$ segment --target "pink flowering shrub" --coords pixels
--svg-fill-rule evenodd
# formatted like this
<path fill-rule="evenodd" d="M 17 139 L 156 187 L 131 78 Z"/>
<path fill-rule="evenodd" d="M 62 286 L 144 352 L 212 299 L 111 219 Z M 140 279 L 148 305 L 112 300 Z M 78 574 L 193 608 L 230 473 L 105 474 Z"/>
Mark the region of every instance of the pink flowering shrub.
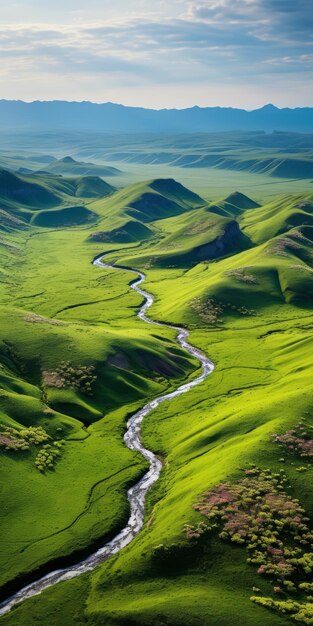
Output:
<path fill-rule="evenodd" d="M 303 425 L 299 424 L 293 429 L 289 430 L 282 434 L 273 434 L 274 441 L 284 448 L 288 450 L 288 452 L 298 455 L 303 458 L 313 458 L 313 443 L 312 434 Z"/>
<path fill-rule="evenodd" d="M 245 471 L 245 476 L 240 480 L 221 483 L 203 495 L 194 508 L 206 518 L 206 523 L 201 522 L 197 527 L 186 525 L 186 535 L 189 540 L 197 541 L 202 533 L 208 532 L 208 524 L 212 529 L 219 528 L 219 538 L 247 547 L 247 562 L 257 567 L 258 574 L 268 577 L 278 582 L 273 589 L 275 593 L 295 594 L 299 588 L 301 593 L 311 593 L 310 586 L 305 582 L 312 576 L 313 566 L 313 536 L 307 524 L 308 520 L 298 500 L 291 498 L 284 489 L 286 478 L 282 471 L 276 475 L 267 470 L 262 470 L 254 466 Z M 298 622 L 300 613 L 308 615 L 307 603 L 305 609 L 296 612 Z M 277 608 L 277 603 L 271 601 L 271 608 Z"/>

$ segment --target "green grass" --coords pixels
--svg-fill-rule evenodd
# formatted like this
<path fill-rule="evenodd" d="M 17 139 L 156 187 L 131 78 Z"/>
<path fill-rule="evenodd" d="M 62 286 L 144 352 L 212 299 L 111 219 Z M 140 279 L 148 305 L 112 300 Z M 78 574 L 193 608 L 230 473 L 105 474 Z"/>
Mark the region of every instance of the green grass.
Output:
<path fill-rule="evenodd" d="M 241 226 L 246 234 L 256 243 L 262 243 L 293 228 L 306 225 L 313 226 L 313 193 L 287 196 L 282 196 L 269 203 L 257 209 L 248 210 L 242 215 Z"/>
<path fill-rule="evenodd" d="M 50 561 L 83 549 L 121 527 L 127 517 L 126 487 L 141 474 L 145 465 L 142 458 L 125 449 L 123 435 L 127 414 L 152 397 L 194 371 L 196 363 L 173 343 L 174 332 L 165 330 L 160 334 L 136 318 L 135 313 L 141 298 L 129 289 L 131 274 L 92 267 L 92 257 L 102 249 L 96 244 L 86 244 L 87 230 L 37 231 L 33 229 L 30 234 L 14 233 L 14 244 L 19 246 L 19 255 L 6 248 L 6 280 L 2 285 L 0 360 L 2 364 L 1 374 L 0 423 L 16 427 L 34 424 L 43 426 L 52 437 L 60 429 L 66 441 L 63 454 L 54 472 L 42 476 L 35 467 L 33 455 L 28 453 L 1 453 L 2 472 L 11 479 L 3 485 L 1 523 L 3 541 L 1 545 L 1 585 Z M 47 386 L 44 382 L 43 371 L 56 371 L 61 362 L 69 360 L 74 368 L 93 364 L 97 378 L 92 397 L 73 389 Z"/>
<path fill-rule="evenodd" d="M 36 226 L 61 228 L 66 226 L 86 224 L 97 219 L 97 215 L 80 203 L 107 196 L 115 192 L 115 188 L 100 178 L 90 176 L 65 179 L 61 176 L 54 176 L 44 173 L 23 175 L 0 169 L 0 183 L 1 217 L 0 231 L 8 232 L 27 228 L 29 222 Z"/>
<path fill-rule="evenodd" d="M 97 220 L 96 214 L 82 206 L 75 206 L 73 207 L 69 207 L 47 211 L 39 211 L 32 217 L 31 222 L 34 226 L 59 228 L 84 224 Z"/>
<path fill-rule="evenodd" d="M 143 431 L 145 443 L 165 456 L 167 461 L 161 482 L 155 487 L 149 499 L 147 514 L 149 524 L 132 545 L 88 578 L 88 586 L 85 592 L 89 602 L 79 616 L 86 623 L 97 623 L 128 624 L 181 623 L 198 624 L 200 614 L 202 623 L 230 624 L 239 615 L 244 615 L 245 624 L 284 624 L 285 620 L 250 604 L 249 597 L 253 586 L 260 587 L 263 593 L 270 593 L 270 585 L 258 577 L 253 569 L 246 565 L 240 548 L 224 546 L 214 539 L 203 554 L 196 554 L 191 562 L 185 560 L 177 566 L 169 561 L 162 572 L 153 563 L 153 549 L 160 544 L 183 543 L 183 523 L 198 519 L 191 506 L 202 492 L 219 481 L 235 474 L 251 461 L 278 469 L 281 453 L 270 440 L 271 433 L 292 423 L 307 412 L 312 388 L 310 369 L 312 347 L 308 332 L 312 323 L 312 315 L 307 311 L 300 326 L 299 319 L 292 319 L 292 310 L 283 311 L 287 321 L 283 322 L 281 307 L 267 315 L 261 313 L 259 319 L 238 321 L 229 328 L 193 331 L 192 340 L 210 354 L 216 365 L 216 373 L 191 395 L 183 396 L 153 412 L 145 421 Z M 73 603 L 82 582 L 74 581 L 66 585 L 61 585 L 28 603 L 2 621 L 9 624 L 13 618 L 24 620 L 23 615 L 39 615 L 43 609 L 50 624 L 59 624 L 53 613 L 53 605 L 63 601 L 66 611 Z M 302 500 L 310 513 L 311 502 L 307 487 L 310 474 L 299 475 L 291 465 L 284 463 L 291 480 L 293 494 L 302 494 Z M 249 337 L 249 357 L 247 361 L 247 333 Z"/>
<path fill-rule="evenodd" d="M 193 210 L 178 216 L 158 221 L 156 226 L 157 230 L 155 238 L 146 247 L 144 254 L 141 249 L 135 250 L 133 255 L 125 259 L 128 266 L 135 267 L 142 267 L 146 269 L 153 267 L 165 267 L 169 268 L 182 267 L 188 268 L 204 260 L 222 257 L 249 246 L 249 240 L 241 233 L 236 221 L 226 217 L 218 215 L 210 211 L 210 207 L 197 209 L 196 217 Z"/>
<path fill-rule="evenodd" d="M 125 271 L 105 270 L 91 266 L 90 260 L 103 249 L 118 263 L 146 268 L 146 289 L 156 296 L 150 315 L 166 322 L 189 325 L 192 343 L 207 353 L 215 364 L 214 373 L 191 392 L 164 403 L 146 417 L 142 429 L 143 443 L 164 458 L 163 474 L 148 495 L 144 530 L 129 546 L 90 574 L 53 587 L 0 619 L 6 625 L 60 624 L 174 626 L 228 626 L 240 620 L 246 626 L 285 626 L 290 620 L 249 601 L 255 586 L 263 596 L 273 597 L 273 583 L 257 574 L 254 566 L 247 564 L 244 548 L 223 543 L 215 532 L 197 548 L 188 546 L 183 524 L 200 522 L 201 516 L 193 508 L 201 494 L 225 479 L 233 480 L 251 463 L 276 471 L 283 468 L 290 483 L 289 491 L 312 516 L 312 467 L 297 472 L 300 461 L 285 453 L 273 442 L 272 433 L 286 430 L 301 418 L 310 421 L 311 397 L 313 258 L 310 215 L 311 197 L 305 193 L 273 199 L 251 194 L 258 203 L 234 193 L 209 206 L 169 180 L 141 183 L 87 206 L 99 217 L 96 225 L 52 231 L 31 227 L 31 231 L 5 234 L 3 256 L 1 326 L 2 330 L 0 420 L 10 425 L 42 425 L 53 438 L 61 426 L 66 442 L 55 470 L 43 475 L 34 468 L 34 459 L 30 453 L 0 453 L 4 471 L 11 480 L 3 484 L 1 523 L 2 584 L 112 534 L 127 519 L 126 489 L 146 467 L 141 457 L 125 448 L 122 439 L 126 416 L 153 396 L 196 371 L 196 363 L 174 345 L 172 330 L 147 326 L 134 317 L 141 298 L 128 287 L 133 277 Z M 70 360 L 74 366 L 95 365 L 97 378 L 93 397 L 72 389 L 44 387 L 41 370 L 55 371 L 60 362 Z M 226 225 L 239 223 L 244 233 L 233 247 L 226 247 L 217 258 L 196 256 L 199 249 L 225 235 Z M 117 230 L 135 223 L 134 243 L 116 238 Z M 157 558 L 159 544 L 174 547 L 165 560 Z M 93 233 L 107 234 L 99 243 Z M 135 224 L 145 224 L 149 237 Z M 291 222 L 296 208 L 298 222 Z"/>

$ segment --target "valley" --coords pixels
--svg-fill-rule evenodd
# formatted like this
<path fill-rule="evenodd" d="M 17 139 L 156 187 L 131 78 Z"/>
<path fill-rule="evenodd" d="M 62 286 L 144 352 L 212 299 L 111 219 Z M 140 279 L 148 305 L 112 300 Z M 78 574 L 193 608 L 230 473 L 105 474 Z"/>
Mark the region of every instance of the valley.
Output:
<path fill-rule="evenodd" d="M 96 568 L 47 589 L 0 616 L 0 623 L 7 626 L 45 624 L 136 626 L 230 625 L 244 614 L 246 626 L 312 623 L 310 576 L 313 568 L 309 533 L 301 516 L 312 518 L 312 432 L 313 218 L 312 160 L 309 137 L 294 133 L 211 135 L 209 151 L 207 137 L 184 136 L 132 137 L 80 138 L 71 150 L 72 136 L 66 134 L 57 150 L 57 137 L 46 137 L 45 152 L 40 153 L 41 135 L 29 145 L 24 141 L 23 160 L 16 156 L 20 139 L 17 134 L 0 158 L 0 290 L 1 294 L 0 391 L 1 536 L 0 601 L 55 569 L 72 567 L 112 540 L 126 526 L 130 512 L 127 493 L 148 471 L 148 459 L 123 441 L 128 421 L 150 403 L 141 425 L 141 443 L 160 463 L 160 476 L 146 494 L 143 526 L 130 543 Z M 244 489 L 241 476 L 253 476 L 251 490 L 239 504 L 253 521 L 252 498 L 281 497 L 279 505 L 294 511 L 292 522 L 281 532 L 282 509 L 263 505 L 249 546 L 241 508 L 235 532 L 222 530 L 219 513 L 207 503 L 236 502 L 230 489 Z M 191 334 L 188 341 L 214 364 L 214 371 L 202 380 L 198 355 L 176 340 L 176 326 Z M 139 313 L 144 295 L 132 288 L 136 277 L 129 268 L 145 276 L 144 291 L 152 294 L 148 318 L 163 325 L 148 324 Z M 219 501 L 214 490 L 227 488 L 231 495 Z M 171 393 L 171 401 L 157 403 L 155 399 Z M 92 264 L 94 258 L 104 256 L 104 266 Z M 174 393 L 183 385 L 191 389 L 189 393 Z M 219 149 L 223 159 L 210 159 Z"/>

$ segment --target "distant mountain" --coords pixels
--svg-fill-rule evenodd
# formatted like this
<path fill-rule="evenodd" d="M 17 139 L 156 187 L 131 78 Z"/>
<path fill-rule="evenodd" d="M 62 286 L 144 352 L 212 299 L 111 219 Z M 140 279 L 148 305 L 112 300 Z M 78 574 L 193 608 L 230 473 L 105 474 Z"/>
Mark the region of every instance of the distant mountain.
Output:
<path fill-rule="evenodd" d="M 313 132 L 313 108 L 286 108 L 280 109 L 271 104 L 252 111 L 232 108 L 214 107 L 201 108 L 196 106 L 188 109 L 166 109 L 158 110 L 123 106 L 119 104 L 109 103 L 97 104 L 89 102 L 41 101 L 30 102 L 0 100 L 0 129 L 39 129 L 43 130 L 60 129 L 90 130 L 122 132 L 184 132 L 249 131 L 254 130 L 275 131 Z"/>

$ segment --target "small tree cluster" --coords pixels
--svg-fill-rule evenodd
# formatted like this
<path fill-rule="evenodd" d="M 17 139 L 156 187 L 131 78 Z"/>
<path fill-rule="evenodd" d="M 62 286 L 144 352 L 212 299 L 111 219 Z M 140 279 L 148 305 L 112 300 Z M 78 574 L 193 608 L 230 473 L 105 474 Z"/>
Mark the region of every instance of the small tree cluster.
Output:
<path fill-rule="evenodd" d="M 59 441 L 56 441 L 52 444 L 48 444 L 44 445 L 38 453 L 36 457 L 35 463 L 37 468 L 42 472 L 49 469 L 53 469 L 57 460 L 61 456 L 61 452 L 60 448 L 64 445 L 64 441 L 63 440 Z"/>
<path fill-rule="evenodd" d="M 43 370 L 43 380 L 46 385 L 49 386 L 60 388 L 68 387 L 77 391 L 81 391 L 87 395 L 93 395 L 93 389 L 97 378 L 95 374 L 94 375 L 95 369 L 94 365 L 74 367 L 70 362 L 63 362 L 54 370 Z"/>
<path fill-rule="evenodd" d="M 302 264 L 291 264 L 290 263 L 289 268 L 292 269 L 309 272 L 309 273 L 313 273 L 313 269 L 310 266 Z"/>
<path fill-rule="evenodd" d="M 221 317 L 224 310 L 224 305 L 216 301 L 212 298 L 208 298 L 204 300 L 199 298 L 195 298 L 191 304 L 192 309 L 197 312 L 201 320 L 205 322 L 214 325 L 222 322 Z"/>
<path fill-rule="evenodd" d="M 217 525 L 212 523 L 208 524 L 202 521 L 195 525 L 185 524 L 184 528 L 185 528 L 186 535 L 187 539 L 191 540 L 192 539 L 198 539 L 203 536 L 211 532 L 213 529 L 217 527 Z"/>
<path fill-rule="evenodd" d="M 44 429 L 40 427 L 33 427 L 18 429 L 11 427 L 0 426 L 0 446 L 7 450 L 11 450 L 15 451 L 20 450 L 29 450 L 32 445 L 40 445 L 49 440 L 50 437 Z"/>
<path fill-rule="evenodd" d="M 0 426 L 0 446 L 7 451 L 30 451 L 33 446 L 40 447 L 35 459 L 35 464 L 38 469 L 43 472 L 47 469 L 53 469 L 57 460 L 61 455 L 61 449 L 65 443 L 64 440 L 53 441 L 46 431 L 41 427 L 35 427 L 23 428 L 19 430 L 11 427 Z M 56 429 L 60 431 L 61 429 Z"/>
<path fill-rule="evenodd" d="M 48 318 L 44 317 L 35 313 L 29 312 L 30 313 L 26 313 L 23 317 L 24 321 L 32 323 L 37 323 L 54 325 L 59 326 L 64 325 L 63 321 L 50 318 Z"/>
<path fill-rule="evenodd" d="M 244 306 L 238 306 L 232 303 L 223 303 L 212 298 L 200 299 L 202 298 L 195 298 L 191 303 L 191 307 L 199 316 L 201 320 L 207 323 L 214 325 L 222 323 L 222 314 L 228 311 L 233 311 L 240 314 L 240 315 L 249 316 L 255 315 L 255 311 L 248 308 Z"/>
<path fill-rule="evenodd" d="M 306 428 L 303 424 L 299 423 L 298 425 L 282 434 L 273 434 L 274 441 L 289 452 L 295 455 L 299 456 L 303 458 L 313 458 L 313 446 L 312 431 L 310 428 Z"/>
<path fill-rule="evenodd" d="M 245 477 L 240 480 L 222 483 L 203 495 L 199 503 L 193 507 L 207 518 L 205 524 L 201 523 L 196 526 L 188 525 L 185 528 L 187 538 L 192 541 L 198 541 L 201 536 L 208 531 L 207 526 L 220 529 L 219 536 L 222 540 L 245 546 L 247 550 L 247 562 L 256 566 L 258 574 L 269 577 L 276 581 L 274 593 L 300 593 L 310 594 L 305 603 L 300 605 L 301 610 L 297 611 L 297 620 L 301 621 L 299 615 L 307 615 L 309 610 L 307 606 L 312 594 L 311 584 L 307 580 L 313 573 L 313 535 L 308 526 L 308 519 L 298 500 L 292 498 L 285 492 L 286 476 L 282 470 L 278 473 L 271 473 L 269 469 L 263 470 L 253 466 L 245 471 Z M 271 606 L 275 608 L 278 603 L 271 599 Z"/>
<path fill-rule="evenodd" d="M 249 273 L 248 274 L 246 270 L 249 268 L 238 268 L 236 269 L 227 271 L 224 275 L 235 278 L 237 281 L 242 282 L 246 284 L 254 284 L 258 283 L 256 278 L 253 274 Z"/>
<path fill-rule="evenodd" d="M 291 617 L 296 621 L 308 625 L 313 625 L 313 605 L 312 601 L 304 602 L 298 602 L 290 599 L 286 600 L 277 601 L 272 599 L 268 597 L 258 596 L 252 596 L 250 599 L 255 603 L 262 606 L 270 609 L 275 610 Z"/>

